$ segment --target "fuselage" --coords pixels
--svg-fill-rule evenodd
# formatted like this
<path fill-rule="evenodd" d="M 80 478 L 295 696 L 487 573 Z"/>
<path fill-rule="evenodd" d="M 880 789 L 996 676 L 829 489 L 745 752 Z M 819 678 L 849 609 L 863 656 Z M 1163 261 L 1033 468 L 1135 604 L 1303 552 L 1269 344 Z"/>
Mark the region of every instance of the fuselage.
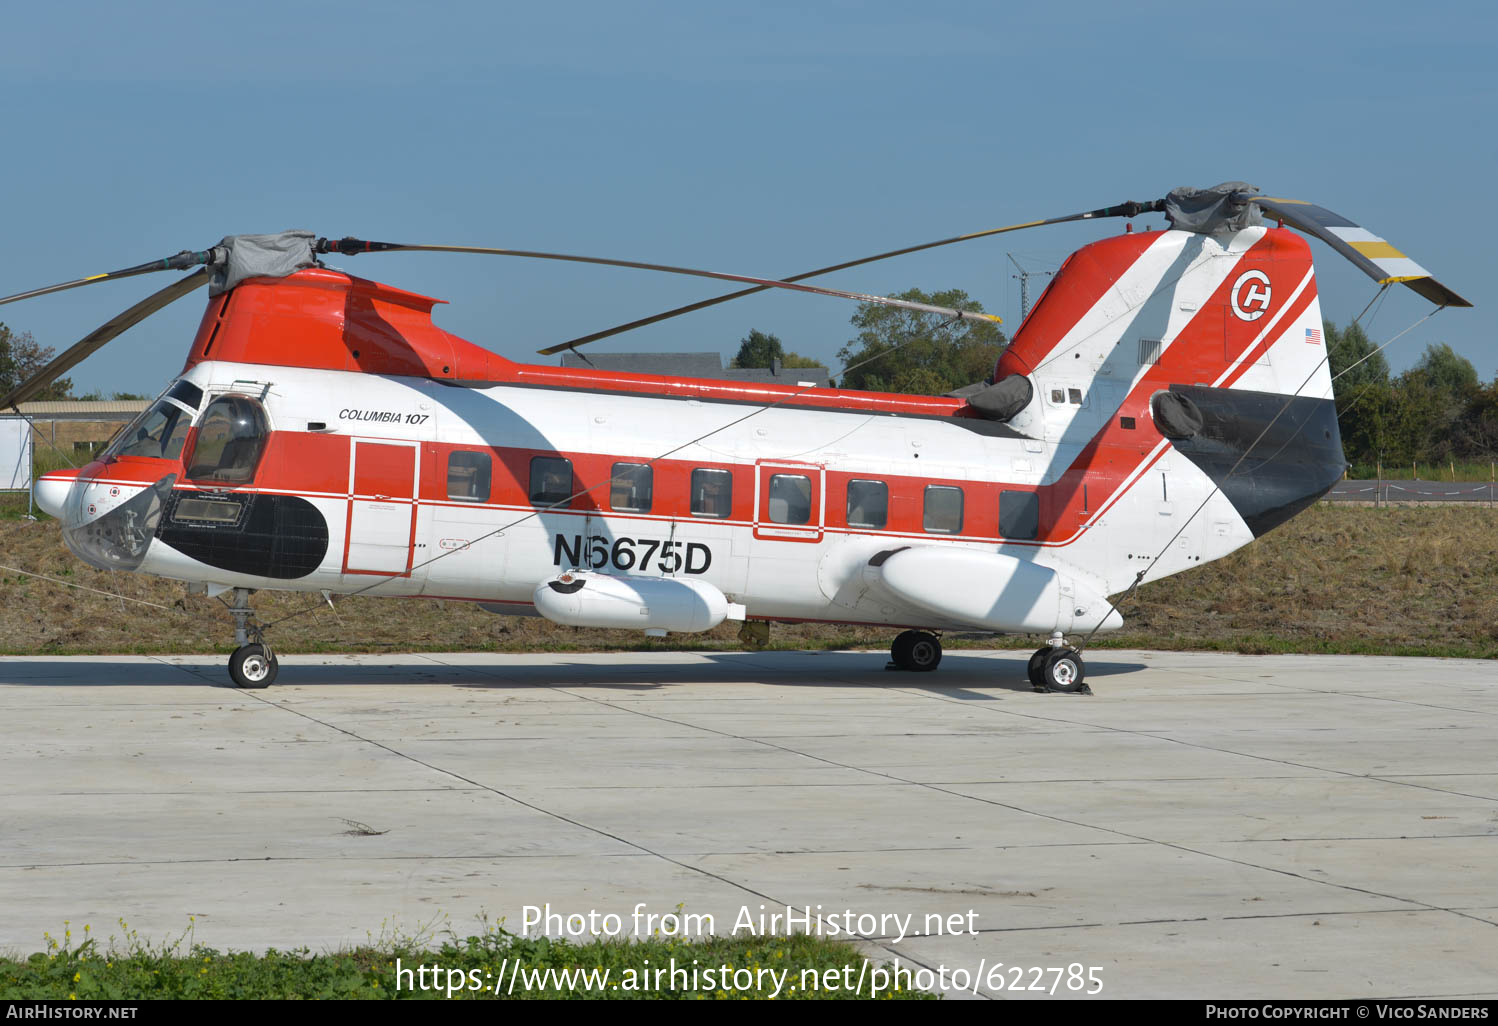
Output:
<path fill-rule="evenodd" d="M 1306 245 L 1285 231 L 1253 229 L 1222 240 L 1169 231 L 1102 241 L 1073 257 L 1016 337 L 997 371 L 1029 380 L 1031 400 L 1005 422 L 981 417 L 959 400 L 771 388 L 755 394 L 718 384 L 510 364 L 430 327 L 430 302 L 326 270 L 246 283 L 208 312 L 183 376 L 104 458 L 77 474 L 44 477 L 37 498 L 61 519 L 73 550 L 92 563 L 224 587 L 466 599 L 529 613 L 537 584 L 565 569 L 703 581 L 759 619 L 832 621 L 942 628 L 1041 629 L 1037 615 L 973 617 L 960 602 L 920 598 L 876 572 L 891 552 L 969 553 L 963 565 L 933 554 L 930 573 L 952 566 L 951 588 L 982 588 L 962 572 L 1003 574 L 1020 565 L 1045 569 L 1058 630 L 1116 626 L 1105 596 L 1224 556 L 1312 501 L 1341 473 L 1341 454 L 1323 349 L 1306 341 L 1321 322 Z M 1174 393 L 1204 422 L 1188 433 L 1157 420 L 1161 393 Z"/>

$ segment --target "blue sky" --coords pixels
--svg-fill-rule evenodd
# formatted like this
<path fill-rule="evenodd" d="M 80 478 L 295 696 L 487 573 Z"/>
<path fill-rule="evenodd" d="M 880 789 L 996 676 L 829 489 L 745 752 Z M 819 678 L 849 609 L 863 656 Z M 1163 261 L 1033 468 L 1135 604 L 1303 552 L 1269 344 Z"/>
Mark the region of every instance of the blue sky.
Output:
<path fill-rule="evenodd" d="M 1498 304 L 1488 298 L 1496 260 L 1484 199 L 1498 179 L 1498 13 L 1484 3 L 1269 3 L 1190 8 L 1177 3 L 496 3 L 108 3 L 85 1 L 8 10 L 0 48 L 0 84 L 6 98 L 1 294 L 210 245 L 225 234 L 305 227 L 322 235 L 555 250 L 780 276 L 898 246 L 1237 178 L 1327 206 L 1385 236 L 1478 306 L 1441 312 L 1387 351 L 1398 370 L 1433 342 L 1449 342 L 1490 380 L 1498 373 Z M 513 359 L 534 359 L 538 347 L 730 289 L 642 272 L 488 258 L 403 254 L 340 259 L 344 269 L 451 301 L 436 314 L 441 325 Z M 1008 251 L 1033 268 L 1055 267 L 1073 248 L 1123 227 L 1114 222 L 1055 228 L 964 244 L 828 276 L 827 285 L 865 292 L 961 287 L 1016 327 L 1020 308 Z M 628 350 L 732 352 L 751 327 L 778 334 L 789 348 L 829 363 L 851 335 L 849 302 L 791 293 L 755 296 L 598 344 Z M 193 297 L 129 332 L 72 373 L 78 390 L 153 392 L 178 371 L 202 307 Z M 6 306 L 0 319 L 61 349 L 166 280 L 145 277 Z M 1377 287 L 1316 243 L 1324 315 L 1342 324 L 1358 314 Z M 1402 288 L 1382 305 L 1369 333 L 1382 342 L 1429 309 Z"/>

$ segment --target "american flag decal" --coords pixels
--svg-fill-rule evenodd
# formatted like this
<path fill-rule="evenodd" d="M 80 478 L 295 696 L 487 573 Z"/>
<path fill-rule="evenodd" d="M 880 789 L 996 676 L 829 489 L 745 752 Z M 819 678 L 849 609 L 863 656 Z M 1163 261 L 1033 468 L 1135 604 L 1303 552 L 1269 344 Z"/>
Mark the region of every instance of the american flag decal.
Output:
<path fill-rule="evenodd" d="M 1322 334 L 1320 329 L 1308 328 L 1305 331 L 1305 339 L 1306 343 L 1319 345 L 1322 341 Z"/>

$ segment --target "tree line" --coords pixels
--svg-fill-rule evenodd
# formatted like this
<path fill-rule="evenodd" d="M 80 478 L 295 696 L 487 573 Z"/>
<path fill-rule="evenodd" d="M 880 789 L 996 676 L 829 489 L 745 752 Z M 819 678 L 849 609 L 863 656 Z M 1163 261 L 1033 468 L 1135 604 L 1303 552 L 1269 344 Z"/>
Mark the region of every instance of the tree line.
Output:
<path fill-rule="evenodd" d="M 1445 344 L 1430 344 L 1414 367 L 1393 376 L 1383 355 L 1356 322 L 1340 330 L 1331 320 L 1323 322 L 1344 449 L 1348 461 L 1360 471 L 1382 464 L 1487 462 L 1498 458 L 1498 377 L 1484 385 L 1473 365 Z"/>

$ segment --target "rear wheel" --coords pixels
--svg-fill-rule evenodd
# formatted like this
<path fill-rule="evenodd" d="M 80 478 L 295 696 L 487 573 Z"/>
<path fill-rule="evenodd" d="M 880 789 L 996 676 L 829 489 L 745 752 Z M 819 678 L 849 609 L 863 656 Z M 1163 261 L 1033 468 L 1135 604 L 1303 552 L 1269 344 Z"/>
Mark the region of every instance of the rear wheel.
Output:
<path fill-rule="evenodd" d="M 936 669 L 942 659 L 942 648 L 940 640 L 935 634 L 923 631 L 905 631 L 896 638 L 892 645 L 891 656 L 896 666 L 903 670 L 917 672 L 928 672 Z"/>
<path fill-rule="evenodd" d="M 262 689 L 268 687 L 275 679 L 278 669 L 278 662 L 273 652 L 265 645 L 256 643 L 242 646 L 231 655 L 228 668 L 232 680 L 236 688 L 245 689 Z"/>
<path fill-rule="evenodd" d="M 1052 651 L 1045 660 L 1043 670 L 1043 684 L 1050 689 L 1059 692 L 1070 693 L 1079 691 L 1084 687 L 1085 665 L 1080 654 L 1076 650 L 1068 648 L 1057 648 Z"/>
<path fill-rule="evenodd" d="M 1042 647 L 1034 652 L 1029 658 L 1027 668 L 1027 676 L 1032 686 L 1039 688 L 1044 686 L 1043 674 L 1045 661 L 1052 651 L 1051 647 Z"/>

